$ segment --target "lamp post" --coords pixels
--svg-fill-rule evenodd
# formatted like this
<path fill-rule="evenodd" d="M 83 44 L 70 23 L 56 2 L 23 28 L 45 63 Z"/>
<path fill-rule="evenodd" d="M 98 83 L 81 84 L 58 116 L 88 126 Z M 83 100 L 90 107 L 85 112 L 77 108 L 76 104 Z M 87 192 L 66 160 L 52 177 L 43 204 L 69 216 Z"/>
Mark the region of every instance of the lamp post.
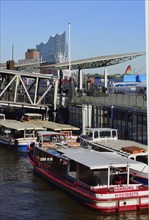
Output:
<path fill-rule="evenodd" d="M 70 37 L 71 25 L 72 24 L 68 23 L 68 54 L 69 68 L 69 79 L 71 76 L 71 41 Z"/>

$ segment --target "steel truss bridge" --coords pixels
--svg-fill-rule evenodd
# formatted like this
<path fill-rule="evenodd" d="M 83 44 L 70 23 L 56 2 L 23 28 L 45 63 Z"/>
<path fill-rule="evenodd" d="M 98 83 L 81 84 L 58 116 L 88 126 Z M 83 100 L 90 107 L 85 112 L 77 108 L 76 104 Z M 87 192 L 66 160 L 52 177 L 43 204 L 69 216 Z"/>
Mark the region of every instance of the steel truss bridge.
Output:
<path fill-rule="evenodd" d="M 49 74 L 30 73 L 11 70 L 4 69 L 0 69 L 0 105 L 6 106 L 21 107 L 30 108 L 43 109 L 47 109 L 48 111 L 49 106 L 54 106 L 54 109 L 56 109 L 56 102 L 58 87 L 58 77 L 54 77 L 53 75 Z"/>
<path fill-rule="evenodd" d="M 47 74 L 33 73 L 22 71 L 19 71 L 20 68 L 22 70 L 22 65 L 18 65 L 14 68 L 18 70 L 11 70 L 0 68 L 0 105 L 5 106 L 22 107 L 26 108 L 47 109 L 51 106 L 56 112 L 57 105 L 58 83 L 59 77 L 51 74 Z M 118 64 L 124 62 L 128 61 L 140 56 L 145 55 L 145 53 L 141 52 L 140 53 L 136 52 L 138 53 L 123 54 L 97 57 L 79 60 L 71 62 L 71 70 L 78 69 L 80 73 L 82 69 L 105 67 Z M 64 69 L 69 69 L 69 63 L 61 63 L 57 64 L 45 65 L 39 68 L 57 69 L 60 73 L 60 86 L 61 84 L 61 80 L 62 74 L 61 74 Z M 81 84 L 81 78 L 79 75 L 79 84 Z M 30 66 L 33 64 L 27 64 L 24 66 Z M 61 92 L 61 87 L 60 90 Z"/>

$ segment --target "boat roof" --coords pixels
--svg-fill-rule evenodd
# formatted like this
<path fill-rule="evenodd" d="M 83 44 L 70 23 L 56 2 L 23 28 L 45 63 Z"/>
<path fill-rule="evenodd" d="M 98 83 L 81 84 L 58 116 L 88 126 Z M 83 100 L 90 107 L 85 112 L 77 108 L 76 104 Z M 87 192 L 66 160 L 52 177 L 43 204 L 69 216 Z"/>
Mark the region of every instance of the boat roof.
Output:
<path fill-rule="evenodd" d="M 124 152 L 122 149 L 122 148 L 132 146 L 134 146 L 142 148 L 146 151 L 147 151 L 147 145 L 142 144 L 134 141 L 127 140 L 123 140 L 119 139 L 121 140 L 117 139 L 119 140 L 102 140 L 94 142 L 94 145 L 97 146 L 104 148 L 104 147 L 108 149 L 113 150 L 117 152 L 119 152 L 125 154 L 130 155 L 130 153 Z"/>
<path fill-rule="evenodd" d="M 62 124 L 50 121 L 48 121 L 40 120 L 40 125 L 45 128 L 55 131 L 69 131 L 76 130 L 80 130 L 80 128 L 70 125 L 66 124 Z M 39 124 L 39 121 L 34 120 L 36 121 L 32 122 L 35 124 Z"/>
<path fill-rule="evenodd" d="M 98 132 L 103 131 L 111 131 L 116 130 L 118 129 L 108 128 L 86 128 L 86 130 L 89 130 L 94 132 L 95 131 L 100 131 Z"/>
<path fill-rule="evenodd" d="M 23 123 L 19 121 L 15 120 L 13 120 L 5 119 L 4 121 L 0 121 L 0 126 L 2 126 L 8 129 L 21 130 L 44 130 L 44 128 L 40 125 L 39 124 L 37 125 L 33 124 L 35 123 L 29 122 L 23 122 Z"/>
<path fill-rule="evenodd" d="M 42 116 L 42 114 L 36 113 L 24 113 L 23 116 Z"/>
<path fill-rule="evenodd" d="M 99 152 L 92 150 L 87 150 L 82 148 L 78 149 L 66 148 L 60 148 L 58 151 L 64 154 L 63 155 L 63 156 L 75 161 L 88 167 L 91 169 L 102 169 L 110 167 L 108 166 L 121 167 L 125 167 L 129 165 L 133 166 L 134 168 L 139 165 L 140 167 L 141 165 L 143 170 L 144 165 L 143 163 L 124 157 L 123 157 L 119 155 L 114 152 Z"/>
<path fill-rule="evenodd" d="M 63 133 L 52 131 L 39 131 L 36 133 L 40 136 L 44 136 L 57 135 L 63 135 Z"/>

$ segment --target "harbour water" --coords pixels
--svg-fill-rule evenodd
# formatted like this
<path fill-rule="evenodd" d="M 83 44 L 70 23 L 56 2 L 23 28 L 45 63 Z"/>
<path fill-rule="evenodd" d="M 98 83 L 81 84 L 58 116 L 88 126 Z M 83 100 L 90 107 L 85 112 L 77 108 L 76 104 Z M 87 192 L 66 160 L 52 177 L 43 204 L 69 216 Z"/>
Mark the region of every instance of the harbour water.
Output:
<path fill-rule="evenodd" d="M 10 149 L 10 150 L 0 146 L 0 220 L 41 220 L 39 219 L 46 220 L 104 220 L 149 220 L 149 210 L 134 211 L 130 211 L 117 213 L 112 213 L 104 214 L 97 211 L 91 209 L 85 206 L 60 189 L 55 187 L 47 182 L 39 176 L 33 172 L 33 169 L 28 160 L 27 155 L 23 154 L 20 154 L 14 150 Z"/>

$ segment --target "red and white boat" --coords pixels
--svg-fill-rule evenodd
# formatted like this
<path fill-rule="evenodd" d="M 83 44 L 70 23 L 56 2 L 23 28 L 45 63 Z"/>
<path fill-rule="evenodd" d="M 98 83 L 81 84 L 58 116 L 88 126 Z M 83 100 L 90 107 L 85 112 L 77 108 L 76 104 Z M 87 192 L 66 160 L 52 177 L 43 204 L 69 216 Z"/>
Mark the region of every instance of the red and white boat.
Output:
<path fill-rule="evenodd" d="M 70 193 L 76 197 L 82 202 L 87 205 L 95 209 L 105 212 L 113 212 L 125 210 L 131 210 L 144 209 L 149 207 L 149 194 L 148 187 L 141 184 L 131 183 L 130 178 L 129 172 L 130 168 L 135 168 L 136 164 L 138 165 L 139 162 L 121 156 L 115 153 L 103 152 L 99 152 L 92 150 L 80 148 L 75 148 L 69 147 L 61 142 L 61 146 L 56 144 L 55 144 L 54 148 L 50 145 L 41 142 L 42 137 L 40 140 L 40 144 L 36 144 L 31 146 L 28 154 L 29 159 L 35 170 L 37 172 L 47 179 L 50 182 L 60 187 L 66 191 Z M 143 166 L 142 163 L 140 163 L 140 166 Z M 44 131 L 43 137 L 45 133 Z"/>

